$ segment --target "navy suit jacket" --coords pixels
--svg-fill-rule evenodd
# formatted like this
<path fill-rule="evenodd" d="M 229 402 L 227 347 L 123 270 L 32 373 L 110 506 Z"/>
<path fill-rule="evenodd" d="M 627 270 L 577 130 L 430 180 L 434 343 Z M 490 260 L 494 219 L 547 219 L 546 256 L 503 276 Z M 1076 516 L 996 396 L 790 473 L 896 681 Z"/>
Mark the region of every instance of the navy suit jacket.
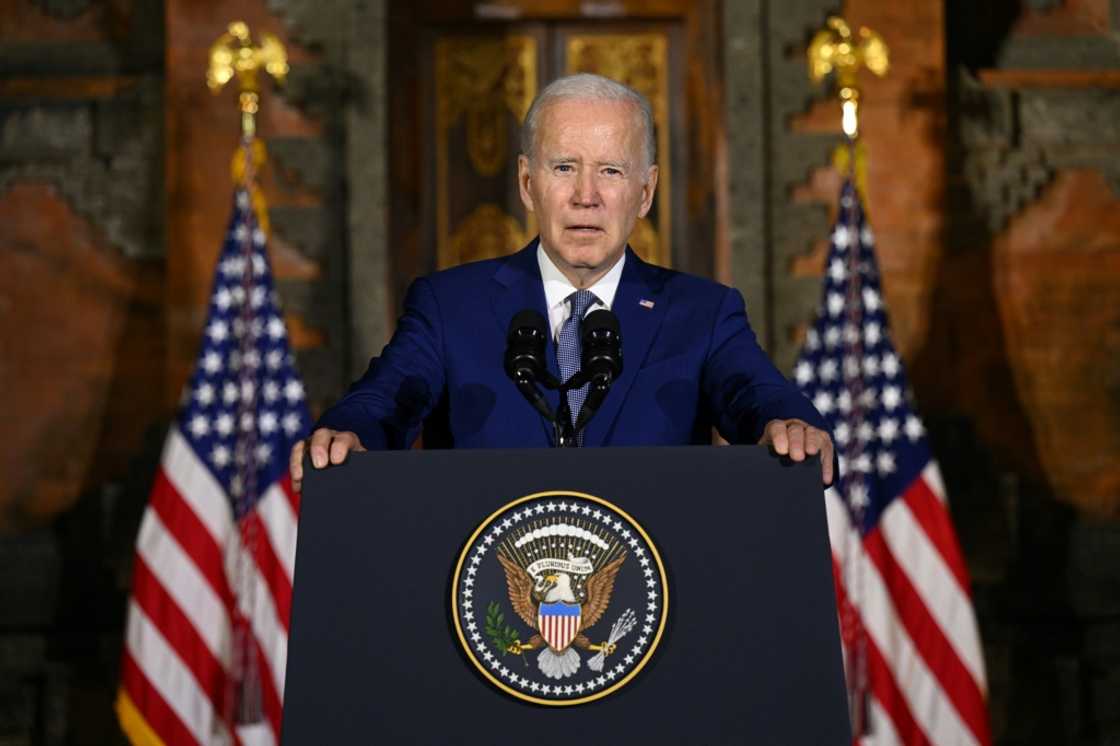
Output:
<path fill-rule="evenodd" d="M 407 294 L 404 313 L 382 355 L 340 401 L 323 415 L 318 426 L 355 432 L 369 449 L 408 448 L 424 424 L 425 446 L 509 448 L 550 446 L 552 427 L 529 405 L 503 371 L 503 359 L 508 327 L 516 312 L 532 308 L 548 318 L 535 241 L 508 257 L 462 265 L 415 280 Z M 741 293 L 718 283 L 644 263 L 629 249 L 612 310 L 619 319 L 623 349 L 623 370 L 585 431 L 584 446 L 710 444 L 712 425 L 731 443 L 756 443 L 767 421 L 797 417 L 823 429 L 824 421 L 809 401 L 773 366 L 750 328 Z M 551 371 L 558 375 L 554 343 L 548 344 Z M 557 392 L 546 392 L 554 412 L 558 404 Z"/>

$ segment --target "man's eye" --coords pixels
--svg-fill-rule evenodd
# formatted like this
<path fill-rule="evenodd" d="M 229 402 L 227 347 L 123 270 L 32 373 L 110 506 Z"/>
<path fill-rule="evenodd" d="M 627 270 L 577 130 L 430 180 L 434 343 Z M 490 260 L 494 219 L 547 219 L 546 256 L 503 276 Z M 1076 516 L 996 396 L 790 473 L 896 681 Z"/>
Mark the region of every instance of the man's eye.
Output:
<path fill-rule="evenodd" d="M 622 172 L 620 169 L 612 167 L 608 167 L 603 169 L 603 174 L 610 176 L 621 176 Z"/>
<path fill-rule="evenodd" d="M 569 173 L 573 171 L 573 167 L 569 164 L 558 164 L 555 168 L 556 173 Z"/>

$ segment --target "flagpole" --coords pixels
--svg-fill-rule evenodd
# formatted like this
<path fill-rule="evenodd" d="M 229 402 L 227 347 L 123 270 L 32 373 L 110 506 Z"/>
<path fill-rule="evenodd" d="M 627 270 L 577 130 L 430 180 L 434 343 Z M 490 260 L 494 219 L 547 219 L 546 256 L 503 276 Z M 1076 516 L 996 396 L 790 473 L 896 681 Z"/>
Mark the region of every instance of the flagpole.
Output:
<path fill-rule="evenodd" d="M 282 83 L 288 70 L 285 49 L 275 37 L 263 33 L 260 46 L 253 45 L 248 26 L 243 21 L 234 21 L 211 48 L 207 79 L 208 87 L 216 94 L 235 77 L 239 85 L 240 143 L 234 154 L 231 169 L 238 200 L 247 200 L 251 206 L 246 227 L 238 239 L 241 269 L 240 287 L 243 299 L 237 321 L 242 325 L 238 348 L 239 360 L 246 361 L 256 345 L 251 331 L 257 287 L 253 281 L 258 269 L 254 260 L 254 241 L 267 230 L 266 205 L 256 181 L 257 174 L 266 162 L 265 146 L 256 138 L 256 120 L 260 98 L 259 73 L 261 69 Z M 239 370 L 238 387 L 240 391 L 236 420 L 238 431 L 234 455 L 237 471 L 231 487 L 241 545 L 234 566 L 233 590 L 235 595 L 232 631 L 232 671 L 224 702 L 225 715 L 228 722 L 238 725 L 261 723 L 263 717 L 260 667 L 253 640 L 253 611 L 256 607 L 256 585 L 253 578 L 253 564 L 260 539 L 255 521 L 248 518 L 259 497 L 257 477 L 259 467 L 257 429 L 252 424 L 256 409 L 256 377 L 253 368 L 243 362 Z"/>
<path fill-rule="evenodd" d="M 833 15 L 814 36 L 807 51 L 810 79 L 816 83 L 829 79 L 841 106 L 841 127 L 846 141 L 834 151 L 833 164 L 860 197 L 854 200 L 848 189 L 843 189 L 837 224 L 857 227 L 863 222 L 862 206 L 866 204 L 866 155 L 860 136 L 859 122 L 861 90 L 858 84 L 858 73 L 864 66 L 880 77 L 889 71 L 889 51 L 879 35 L 866 27 L 861 27 L 857 37 L 843 18 Z M 853 738 L 857 744 L 872 733 L 869 721 L 870 685 L 868 670 L 868 638 L 861 620 L 865 555 L 859 548 L 866 511 L 866 501 L 850 499 L 849 504 L 856 529 L 847 539 L 855 544 L 845 551 L 842 571 L 848 601 L 840 606 L 841 635 L 848 648 L 845 663 Z M 851 396 L 851 421 L 861 428 L 867 424 L 863 409 L 863 379 L 857 363 L 863 360 L 862 330 L 862 241 L 856 240 L 847 253 L 845 270 L 849 280 L 845 302 L 845 328 L 857 330 L 850 339 L 845 335 L 845 357 L 857 361 L 854 371 L 844 364 L 842 373 L 845 385 Z M 848 467 L 836 481 L 842 495 L 867 494 L 866 476 L 852 466 L 864 458 L 862 438 L 852 438 L 840 448 L 841 457 Z"/>

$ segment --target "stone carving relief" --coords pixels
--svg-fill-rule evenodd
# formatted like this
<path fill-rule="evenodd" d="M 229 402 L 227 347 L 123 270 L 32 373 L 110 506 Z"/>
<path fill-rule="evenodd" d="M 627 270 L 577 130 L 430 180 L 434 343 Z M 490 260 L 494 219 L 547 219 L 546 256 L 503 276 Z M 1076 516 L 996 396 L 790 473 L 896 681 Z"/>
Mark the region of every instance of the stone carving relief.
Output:
<path fill-rule="evenodd" d="M 111 98 L 80 101 L 38 102 L 0 112 L 0 164 L 0 192 L 18 182 L 50 183 L 80 213 L 104 231 L 110 243 L 127 256 L 136 259 L 163 255 L 162 156 L 162 110 L 160 81 L 156 78 L 145 78 L 134 88 Z"/>
<path fill-rule="evenodd" d="M 974 206 L 992 232 L 1001 230 L 1011 218 L 1036 199 L 1058 169 L 1090 167 L 1101 172 L 1114 190 L 1120 195 L 1120 165 L 1114 155 L 1120 145 L 1120 98 L 1110 91 L 1098 89 L 1010 88 L 987 88 L 966 72 L 962 72 L 959 100 L 960 114 L 958 126 L 962 151 L 963 174 Z"/>
<path fill-rule="evenodd" d="M 33 0 L 35 5 L 46 14 L 53 17 L 63 19 L 69 19 L 81 14 L 90 8 L 91 4 L 90 0 Z"/>

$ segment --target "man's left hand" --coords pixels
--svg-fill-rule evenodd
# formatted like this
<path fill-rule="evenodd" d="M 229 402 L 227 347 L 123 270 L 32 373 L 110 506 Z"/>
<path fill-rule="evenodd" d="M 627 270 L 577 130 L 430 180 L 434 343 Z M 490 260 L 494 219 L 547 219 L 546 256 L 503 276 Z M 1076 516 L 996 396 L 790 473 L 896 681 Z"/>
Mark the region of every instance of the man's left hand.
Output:
<path fill-rule="evenodd" d="M 808 456 L 820 454 L 822 467 L 822 478 L 825 485 L 831 484 L 833 478 L 834 450 L 832 440 L 828 433 L 798 419 L 783 420 L 775 419 L 766 424 L 759 445 L 770 445 L 778 455 L 787 455 L 794 461 L 802 461 Z"/>

